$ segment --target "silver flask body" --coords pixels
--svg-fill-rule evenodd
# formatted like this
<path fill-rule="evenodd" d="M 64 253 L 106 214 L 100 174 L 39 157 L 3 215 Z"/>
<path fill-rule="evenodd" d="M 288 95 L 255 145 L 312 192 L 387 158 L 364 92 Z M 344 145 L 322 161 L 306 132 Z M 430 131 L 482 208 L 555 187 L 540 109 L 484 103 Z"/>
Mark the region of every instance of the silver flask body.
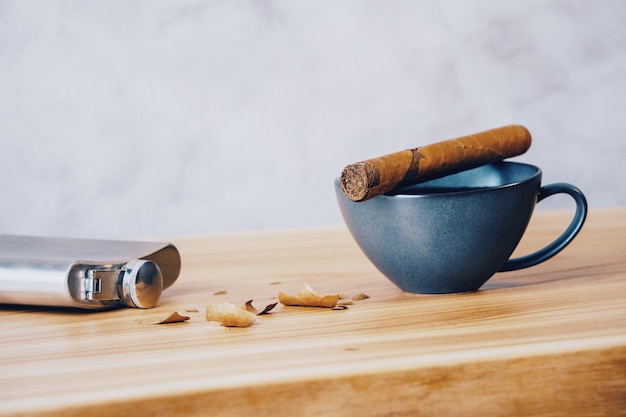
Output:
<path fill-rule="evenodd" d="M 162 292 L 176 281 L 180 272 L 181 260 L 178 250 L 171 243 L 25 236 L 0 235 L 0 304 L 18 304 L 96 309 L 123 307 L 151 308 L 157 304 Z"/>

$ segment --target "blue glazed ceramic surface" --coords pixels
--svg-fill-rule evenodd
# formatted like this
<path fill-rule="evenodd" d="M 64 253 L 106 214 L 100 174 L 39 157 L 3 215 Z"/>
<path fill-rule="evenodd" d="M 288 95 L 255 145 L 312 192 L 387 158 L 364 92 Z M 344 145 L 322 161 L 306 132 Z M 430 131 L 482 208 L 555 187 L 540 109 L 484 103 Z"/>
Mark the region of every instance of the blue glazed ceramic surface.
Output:
<path fill-rule="evenodd" d="M 560 251 L 575 237 L 585 220 L 587 208 L 584 196 L 577 188 L 568 184 L 556 184 L 541 188 L 541 170 L 536 166 L 512 162 L 499 162 L 404 188 L 391 194 L 383 195 L 361 202 L 353 202 L 344 195 L 336 178 L 335 183 L 336 194 L 343 217 L 355 240 L 369 259 L 383 274 L 404 291 L 415 293 L 449 293 L 475 291 L 498 271 L 524 268 L 545 261 Z M 577 212 L 569 228 L 551 245 L 535 253 L 519 259 L 508 261 L 525 231 L 537 202 L 550 195 L 563 192 L 571 195 L 577 203 Z"/>

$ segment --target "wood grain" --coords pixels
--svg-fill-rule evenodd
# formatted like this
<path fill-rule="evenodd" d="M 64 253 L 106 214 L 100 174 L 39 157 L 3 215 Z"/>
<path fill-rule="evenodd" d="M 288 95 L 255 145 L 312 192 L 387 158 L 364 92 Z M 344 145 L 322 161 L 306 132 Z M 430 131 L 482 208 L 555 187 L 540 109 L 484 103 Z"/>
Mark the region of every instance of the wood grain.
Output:
<path fill-rule="evenodd" d="M 497 274 L 478 292 L 460 295 L 427 296 L 402 293 L 371 266 L 344 229 L 263 232 L 171 239 L 181 251 L 184 266 L 178 282 L 166 291 L 159 306 L 151 310 L 128 309 L 99 312 L 3 306 L 0 310 L 0 415 L 85 416 L 141 415 L 282 416 L 315 415 L 490 415 L 624 415 L 626 407 L 626 209 L 592 211 L 582 232 L 568 248 L 551 260 L 530 269 Z M 343 311 L 280 306 L 247 329 L 226 328 L 204 320 L 204 309 L 209 304 L 223 302 L 243 303 L 252 298 L 257 308 L 276 301 L 278 292 L 296 293 L 306 282 L 320 293 L 369 294 Z M 571 215 L 559 212 L 538 212 L 516 253 L 523 254 L 540 247 L 561 232 Z M 191 317 L 188 322 L 164 325 L 148 324 L 156 319 L 164 319 L 174 310 Z"/>

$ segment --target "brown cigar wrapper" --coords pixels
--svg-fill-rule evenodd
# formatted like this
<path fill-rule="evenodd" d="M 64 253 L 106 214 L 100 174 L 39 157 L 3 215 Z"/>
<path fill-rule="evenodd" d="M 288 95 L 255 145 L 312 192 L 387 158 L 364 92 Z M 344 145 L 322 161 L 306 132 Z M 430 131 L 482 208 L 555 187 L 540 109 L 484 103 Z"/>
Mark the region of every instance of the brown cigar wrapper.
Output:
<path fill-rule="evenodd" d="M 378 195 L 386 193 L 398 188 L 462 171 L 522 154 L 529 149 L 531 142 L 531 135 L 525 127 L 517 125 L 511 125 L 478 133 L 386 155 L 346 166 L 342 172 L 340 180 L 343 193 L 353 201 L 363 201 Z"/>

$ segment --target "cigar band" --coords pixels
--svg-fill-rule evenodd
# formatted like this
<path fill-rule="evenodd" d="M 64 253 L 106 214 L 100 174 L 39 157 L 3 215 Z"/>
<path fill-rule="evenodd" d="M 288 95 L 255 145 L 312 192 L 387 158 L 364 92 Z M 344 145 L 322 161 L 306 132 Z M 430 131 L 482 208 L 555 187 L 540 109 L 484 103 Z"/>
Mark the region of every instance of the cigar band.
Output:
<path fill-rule="evenodd" d="M 417 148 L 409 149 L 412 153 L 412 161 L 408 170 L 407 170 L 402 182 L 409 182 L 413 180 L 419 176 L 419 166 L 420 160 L 424 157 L 419 151 L 420 147 Z"/>

